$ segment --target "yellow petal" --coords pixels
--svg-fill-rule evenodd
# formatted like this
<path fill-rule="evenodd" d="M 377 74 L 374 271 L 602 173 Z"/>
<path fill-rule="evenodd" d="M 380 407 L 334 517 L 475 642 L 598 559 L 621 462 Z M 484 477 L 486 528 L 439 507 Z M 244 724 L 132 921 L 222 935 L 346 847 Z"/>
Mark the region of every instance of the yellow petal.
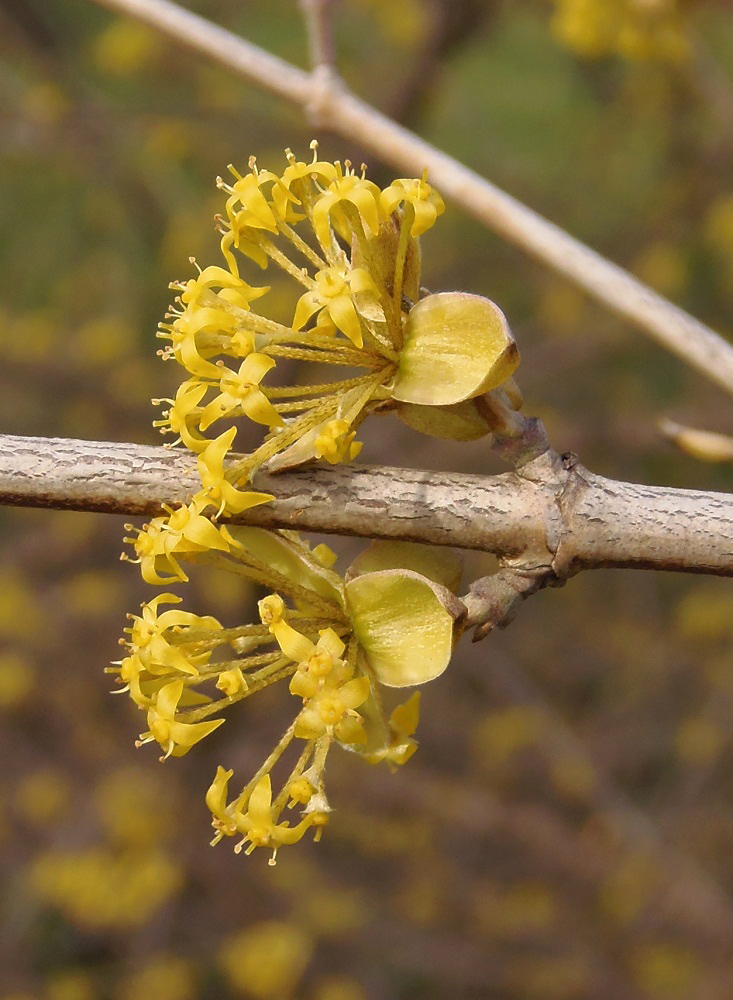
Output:
<path fill-rule="evenodd" d="M 370 691 L 370 682 L 368 676 L 363 676 L 354 679 L 341 686 L 338 690 L 337 696 L 346 709 L 354 709 L 360 706 L 368 698 Z"/>
<path fill-rule="evenodd" d="M 217 396 L 203 408 L 198 420 L 198 424 L 201 431 L 205 432 L 213 423 L 222 418 L 232 411 L 238 404 L 237 400 L 227 393 L 222 393 Z"/>
<path fill-rule="evenodd" d="M 334 734 L 341 743 L 351 745 L 359 745 L 366 744 L 368 740 L 368 736 L 363 721 L 355 716 L 347 715 L 334 727 Z"/>
<path fill-rule="evenodd" d="M 314 231 L 317 238 L 322 247 L 330 249 L 331 245 L 331 233 L 329 215 L 332 208 L 339 201 L 338 197 L 331 193 L 326 193 L 316 201 L 312 211 L 312 222 Z"/>
<path fill-rule="evenodd" d="M 191 518 L 183 531 L 183 538 L 205 549 L 228 551 L 230 546 L 222 536 L 219 530 L 202 514 Z"/>
<path fill-rule="evenodd" d="M 176 745 L 172 752 L 172 756 L 182 756 L 194 745 L 206 737 L 224 723 L 224 718 L 189 724 L 175 721 L 170 723 L 170 737 Z"/>
<path fill-rule="evenodd" d="M 294 318 L 292 324 L 292 328 L 297 331 L 303 328 L 314 313 L 322 307 L 323 303 L 320 298 L 312 291 L 305 294 L 297 301 Z"/>
<path fill-rule="evenodd" d="M 404 687 L 426 682 L 438 676 L 446 669 L 452 653 L 454 638 L 454 621 L 461 609 L 460 602 L 448 591 L 424 577 L 406 570 L 395 569 L 360 575 L 346 584 L 347 607 L 350 612 L 354 630 L 370 666 L 381 683 L 393 687 Z"/>
<path fill-rule="evenodd" d="M 231 448 L 237 432 L 236 427 L 231 427 L 208 444 L 206 448 L 197 458 L 197 463 L 202 481 L 206 482 L 207 478 L 216 480 L 223 475 L 223 462 L 225 456 Z"/>
<path fill-rule="evenodd" d="M 390 725 L 394 730 L 402 735 L 408 736 L 412 736 L 416 730 L 419 722 L 419 710 L 421 693 L 417 691 L 406 702 L 398 706 L 392 713 L 390 717 Z"/>
<path fill-rule="evenodd" d="M 426 405 L 449 405 L 471 398 L 498 386 L 516 370 L 520 359 L 517 347 L 503 313 L 493 302 L 479 296 L 458 292 L 432 294 L 418 302 L 409 313 L 393 394 L 396 400 Z"/>
<path fill-rule="evenodd" d="M 411 230 L 411 236 L 414 238 L 423 234 L 434 225 L 438 213 L 434 204 L 425 200 L 417 200 L 411 203 L 415 213 L 415 218 Z"/>
<path fill-rule="evenodd" d="M 317 644 L 318 648 L 323 650 L 335 659 L 339 659 L 342 655 L 346 646 L 333 629 L 328 628 L 320 632 L 320 637 Z"/>
<path fill-rule="evenodd" d="M 258 781 L 253 790 L 250 797 L 248 807 L 248 817 L 257 825 L 261 825 L 268 826 L 272 821 L 271 809 L 272 797 L 271 780 L 269 774 L 266 774 Z"/>
<path fill-rule="evenodd" d="M 261 390 L 252 388 L 241 400 L 241 407 L 246 416 L 255 422 L 269 427 L 284 426 L 284 421 L 277 411 Z"/>
<path fill-rule="evenodd" d="M 258 353 L 251 353 L 245 359 L 240 366 L 238 374 L 239 379 L 243 382 L 253 384 L 259 384 L 267 373 L 276 365 L 275 360 L 265 355 Z"/>
<path fill-rule="evenodd" d="M 191 688 L 184 688 L 179 704 L 179 709 L 183 707 L 196 707 L 211 703 L 213 699 L 209 696 L 198 692 Z"/>
<path fill-rule="evenodd" d="M 223 481 L 220 487 L 221 495 L 225 502 L 226 508 L 226 513 L 233 514 L 240 513 L 252 507 L 273 501 L 274 495 L 252 491 L 239 491 L 230 483 Z"/>
<path fill-rule="evenodd" d="M 371 182 L 360 181 L 355 184 L 348 198 L 359 210 L 366 225 L 374 236 L 378 235 L 379 227 L 378 189 Z"/>
<path fill-rule="evenodd" d="M 270 842 L 271 846 L 290 845 L 299 841 L 312 824 L 311 817 L 307 817 L 302 820 L 294 827 L 290 827 L 288 823 L 279 824 L 273 827 L 270 833 Z"/>
<path fill-rule="evenodd" d="M 363 347 L 363 339 L 359 319 L 354 304 L 348 295 L 340 295 L 328 301 L 326 309 L 335 324 L 356 347 Z"/>
<path fill-rule="evenodd" d="M 222 766 L 218 766 L 215 778 L 207 791 L 205 798 L 205 803 L 213 815 L 222 822 L 226 821 L 226 808 L 228 793 L 228 784 L 234 772 L 233 770 L 226 770 Z"/>
<path fill-rule="evenodd" d="M 306 705 L 296 719 L 295 723 L 294 734 L 297 739 L 315 739 L 322 735 L 325 731 L 325 726 L 318 712 L 313 708 Z"/>
<path fill-rule="evenodd" d="M 179 680 L 168 684 L 161 688 L 157 696 L 155 704 L 155 713 L 161 718 L 171 720 L 175 713 L 183 691 L 183 681 Z"/>
<path fill-rule="evenodd" d="M 295 662 L 301 662 L 307 660 L 315 650 L 315 644 L 305 636 L 298 632 L 284 621 L 272 623 L 270 629 L 283 653 Z"/>

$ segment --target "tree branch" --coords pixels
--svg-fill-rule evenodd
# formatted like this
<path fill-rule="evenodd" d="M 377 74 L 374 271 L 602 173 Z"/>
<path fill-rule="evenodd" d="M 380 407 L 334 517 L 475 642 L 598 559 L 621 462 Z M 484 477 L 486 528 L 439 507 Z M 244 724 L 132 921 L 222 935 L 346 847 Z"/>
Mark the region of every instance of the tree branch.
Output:
<path fill-rule="evenodd" d="M 136 17 L 193 50 L 225 66 L 251 82 L 317 114 L 318 124 L 348 139 L 357 141 L 397 169 L 417 175 L 426 167 L 435 186 L 468 213 L 567 278 L 729 392 L 733 392 L 733 346 L 714 331 L 552 223 L 453 158 L 440 151 L 349 93 L 334 77 L 326 87 L 321 73 L 311 74 L 288 63 L 203 18 L 167 0 L 93 0 L 106 8 Z"/>
<path fill-rule="evenodd" d="M 330 17 L 332 0 L 300 0 L 300 6 L 303 13 L 308 35 L 310 58 L 312 68 L 324 67 L 333 68 L 335 60 L 335 51 Z"/>
<path fill-rule="evenodd" d="M 679 424 L 663 417 L 658 422 L 658 427 L 662 435 L 687 454 L 704 461 L 715 462 L 728 462 L 733 461 L 733 436 L 698 429 Z"/>
<path fill-rule="evenodd" d="M 540 459 L 517 472 L 485 477 L 376 467 L 312 467 L 256 479 L 256 487 L 274 493 L 276 500 L 230 520 L 273 528 L 290 528 L 363 537 L 401 539 L 493 552 L 518 573 L 540 572 L 558 583 L 584 568 L 627 567 L 733 576 L 733 499 L 731 495 L 616 482 L 597 476 L 566 458 L 559 468 Z M 0 504 L 150 516 L 161 513 L 161 504 L 184 503 L 201 487 L 191 453 L 140 445 L 0 435 Z"/>

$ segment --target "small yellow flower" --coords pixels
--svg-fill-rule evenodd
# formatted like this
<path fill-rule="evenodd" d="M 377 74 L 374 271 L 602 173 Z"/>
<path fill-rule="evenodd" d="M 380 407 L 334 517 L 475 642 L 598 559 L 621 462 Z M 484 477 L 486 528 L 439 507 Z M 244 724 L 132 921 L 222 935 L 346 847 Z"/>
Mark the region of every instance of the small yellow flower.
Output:
<path fill-rule="evenodd" d="M 290 805 L 299 804 L 304 805 L 308 803 L 314 794 L 316 790 L 309 780 L 302 775 L 301 777 L 289 783 L 287 788 L 290 799 Z"/>
<path fill-rule="evenodd" d="M 417 749 L 418 745 L 416 740 L 412 738 L 417 728 L 419 721 L 420 692 L 415 692 L 406 702 L 398 706 L 391 714 L 388 725 L 390 734 L 389 742 L 378 750 L 362 754 L 367 761 L 374 764 L 385 761 L 391 766 L 404 764 L 410 759 Z"/>
<path fill-rule="evenodd" d="M 265 775 L 256 784 L 250 796 L 247 811 L 238 813 L 235 818 L 237 830 L 244 835 L 242 842 L 235 847 L 235 851 L 241 850 L 243 844 L 249 841 L 249 846 L 244 852 L 249 855 L 255 847 L 274 847 L 272 863 L 278 848 L 283 845 L 297 843 L 312 824 L 307 817 L 295 826 L 291 827 L 288 822 L 278 823 L 272 807 L 272 793 L 270 775 Z"/>
<path fill-rule="evenodd" d="M 112 693 L 119 693 L 128 692 L 132 700 L 138 707 L 148 709 L 153 703 L 152 691 L 148 692 L 150 675 L 143 664 L 139 655 L 135 653 L 120 661 L 116 661 L 113 667 L 109 668 L 109 672 L 118 672 L 118 682 L 125 685 Z"/>
<path fill-rule="evenodd" d="M 342 218 L 339 214 L 345 205 L 350 205 L 357 209 L 363 222 L 372 235 L 376 236 L 379 230 L 379 204 L 380 190 L 374 183 L 356 175 L 350 168 L 350 163 L 346 161 L 346 171 L 342 170 L 341 163 L 335 162 L 336 176 L 328 185 L 316 202 L 313 211 L 313 228 L 322 248 L 331 248 L 331 237 L 329 223 L 331 215 L 336 213 L 336 222 L 342 222 Z"/>
<path fill-rule="evenodd" d="M 163 412 L 163 419 L 152 422 L 153 426 L 159 428 L 162 434 L 172 433 L 177 435 L 176 439 L 165 446 L 170 447 L 181 442 L 190 450 L 197 453 L 203 450 L 209 442 L 188 425 L 196 422 L 201 412 L 199 405 L 207 389 L 205 384 L 194 379 L 189 379 L 181 384 L 176 392 L 175 399 L 166 398 L 152 401 L 157 404 L 170 403 L 170 408 Z"/>
<path fill-rule="evenodd" d="M 218 369 L 208 359 L 218 353 L 225 339 L 232 337 L 238 329 L 238 319 L 225 308 L 199 307 L 188 306 L 182 311 L 174 307 L 167 316 L 174 323 L 160 322 L 157 337 L 171 341 L 170 345 L 162 353 L 164 360 L 172 357 L 192 375 L 200 377 L 217 377 Z"/>
<path fill-rule="evenodd" d="M 141 616 L 131 616 L 132 626 L 126 630 L 130 636 L 130 647 L 145 669 L 151 673 L 163 673 L 169 671 L 178 671 L 185 674 L 196 676 L 199 672 L 197 664 L 205 662 L 210 654 L 185 655 L 178 644 L 171 644 L 166 634 L 180 638 L 184 633 L 185 628 L 191 627 L 213 631 L 220 630 L 222 626 L 215 618 L 172 609 L 159 613 L 160 603 L 179 603 L 182 599 L 173 594 L 165 593 L 142 605 Z"/>
<path fill-rule="evenodd" d="M 258 608 L 261 620 L 263 624 L 272 625 L 282 621 L 285 613 L 285 605 L 283 600 L 278 594 L 272 594 L 264 598 L 258 602 Z"/>
<path fill-rule="evenodd" d="M 295 736 L 301 739 L 315 739 L 325 734 L 331 734 L 342 743 L 366 743 L 366 736 L 361 718 L 355 710 L 366 701 L 370 692 L 370 679 L 366 676 L 361 676 L 345 683 L 337 688 L 326 686 L 313 698 L 307 701 L 295 724 Z"/>
<path fill-rule="evenodd" d="M 218 766 L 215 777 L 205 796 L 205 802 L 212 815 L 212 824 L 218 833 L 212 844 L 216 843 L 224 836 L 232 836 L 236 834 L 236 827 L 227 807 L 228 789 L 229 782 L 234 774 L 234 770 L 226 770 L 222 766 Z"/>
<path fill-rule="evenodd" d="M 231 185 L 221 182 L 220 186 L 231 195 L 226 202 L 227 215 L 236 229 L 247 228 L 259 229 L 277 234 L 277 223 L 268 199 L 261 189 L 264 184 L 279 184 L 279 177 L 270 171 L 258 170 L 254 157 L 250 159 L 250 173 L 241 176 L 231 164 L 228 168 L 237 180 Z"/>
<path fill-rule="evenodd" d="M 140 531 L 136 539 L 124 539 L 133 543 L 144 581 L 153 584 L 163 584 L 175 581 L 187 582 L 188 578 L 175 557 L 176 553 L 216 550 L 227 552 L 237 544 L 225 527 L 218 528 L 200 512 L 212 501 L 199 493 L 190 504 L 174 511 L 166 507 L 169 516 L 155 518 Z M 168 576 L 161 576 L 161 570 L 169 572 Z"/>
<path fill-rule="evenodd" d="M 297 160 L 290 149 L 285 150 L 289 165 L 283 173 L 279 183 L 272 188 L 272 201 L 278 215 L 285 221 L 291 224 L 302 220 L 306 216 L 296 211 L 292 206 L 302 206 L 307 189 L 304 182 L 313 178 L 327 184 L 335 180 L 337 176 L 336 168 L 332 163 L 316 160 L 318 143 L 314 140 L 311 144 L 314 159 L 309 163 Z"/>
<path fill-rule="evenodd" d="M 340 330 L 360 349 L 363 345 L 363 339 L 357 307 L 354 301 L 356 295 L 367 293 L 378 299 L 378 291 L 369 273 L 364 268 L 355 268 L 342 275 L 337 268 L 331 267 L 319 271 L 315 276 L 315 285 L 313 289 L 305 293 L 298 301 L 293 322 L 293 330 L 301 330 L 311 317 L 320 311 L 326 313 L 336 327 Z"/>
<path fill-rule="evenodd" d="M 184 691 L 184 685 L 182 679 L 164 685 L 158 692 L 153 705 L 147 712 L 148 730 L 139 737 L 138 746 L 155 740 L 165 750 L 164 759 L 170 756 L 182 756 L 189 751 L 192 746 L 199 742 L 225 722 L 223 718 L 195 723 L 185 723 L 176 719 L 177 708 Z"/>
<path fill-rule="evenodd" d="M 336 464 L 344 461 L 349 462 L 356 458 L 362 449 L 362 443 L 354 440 L 356 431 L 349 431 L 349 424 L 345 419 L 337 418 L 328 423 L 315 440 L 315 458 L 325 459 L 331 464 Z"/>
<path fill-rule="evenodd" d="M 410 231 L 410 237 L 415 238 L 421 235 L 433 226 L 438 216 L 444 212 L 445 206 L 442 197 L 427 182 L 427 170 L 421 179 L 410 179 L 402 178 L 394 181 L 380 194 L 380 207 L 385 215 L 390 215 L 400 205 L 410 205 L 414 213 L 414 218 Z"/>
<path fill-rule="evenodd" d="M 201 411 L 199 426 L 204 432 L 212 423 L 221 418 L 242 412 L 253 421 L 270 427 L 281 426 L 285 423 L 259 387 L 264 376 L 276 365 L 274 360 L 262 354 L 252 353 L 244 359 L 236 374 L 228 369 L 223 369 L 226 373 L 220 380 L 220 394 Z"/>
<path fill-rule="evenodd" d="M 268 494 L 251 491 L 239 491 L 225 478 L 224 465 L 224 458 L 231 448 L 236 434 L 236 428 L 232 427 L 211 442 L 198 457 L 197 462 L 203 488 L 202 492 L 208 503 L 218 506 L 217 517 L 224 513 L 239 513 L 253 506 L 272 501 L 274 497 Z"/>
<path fill-rule="evenodd" d="M 320 631 L 320 637 L 317 644 L 310 643 L 310 653 L 299 662 L 297 671 L 291 680 L 289 687 L 290 692 L 305 699 L 313 697 L 323 686 L 326 679 L 333 674 L 335 668 L 344 666 L 341 657 L 346 646 L 332 628 Z M 304 643 L 299 647 L 299 651 L 304 651 L 306 647 Z"/>
<path fill-rule="evenodd" d="M 248 691 L 248 685 L 241 668 L 235 667 L 220 673 L 216 683 L 216 687 L 224 692 L 230 699 Z"/>
<path fill-rule="evenodd" d="M 249 285 L 237 274 L 215 265 L 211 265 L 202 270 L 197 278 L 191 279 L 181 286 L 181 300 L 184 305 L 198 308 L 219 306 L 223 303 L 243 311 L 249 311 L 251 302 L 263 296 L 269 291 L 269 287 L 257 287 Z"/>

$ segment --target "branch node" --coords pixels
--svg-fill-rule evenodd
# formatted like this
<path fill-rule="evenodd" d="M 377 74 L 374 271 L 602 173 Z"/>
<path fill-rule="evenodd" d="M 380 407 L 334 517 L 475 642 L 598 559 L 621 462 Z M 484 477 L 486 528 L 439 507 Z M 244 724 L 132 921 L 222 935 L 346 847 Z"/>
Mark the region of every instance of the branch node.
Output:
<path fill-rule="evenodd" d="M 341 78 L 331 65 L 323 63 L 314 67 L 311 76 L 310 96 L 305 108 L 310 123 L 316 128 L 320 129 L 329 127 L 333 121 L 333 110 L 334 99 L 345 91 L 345 87 Z"/>

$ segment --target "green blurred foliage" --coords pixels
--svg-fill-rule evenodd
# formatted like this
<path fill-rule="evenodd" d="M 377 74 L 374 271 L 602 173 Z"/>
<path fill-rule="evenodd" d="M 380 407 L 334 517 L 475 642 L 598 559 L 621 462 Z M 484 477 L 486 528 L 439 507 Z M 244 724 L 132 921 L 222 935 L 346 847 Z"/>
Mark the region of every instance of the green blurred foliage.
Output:
<path fill-rule="evenodd" d="M 140 721 L 128 701 L 109 697 L 106 674 L 125 611 L 148 595 L 132 571 L 117 565 L 122 525 L 102 515 L 3 510 L 0 582 L 0 863 L 2 1000 L 233 1000 L 237 997 L 317 1000 L 701 998 L 727 1000 L 733 979 L 732 599 L 728 583 L 624 572 L 589 574 L 530 602 L 510 629 L 458 654 L 449 672 L 424 690 L 420 751 L 399 775 L 382 774 L 341 754 L 328 772 L 336 810 L 322 843 L 290 849 L 275 867 L 210 848 L 203 793 L 218 762 L 251 772 L 278 735 L 287 709 L 277 692 L 265 692 L 196 754 L 160 765 L 153 750 L 132 748 Z M 216 175 L 256 154 L 261 165 L 282 166 L 285 145 L 305 154 L 312 130 L 299 113 L 142 27 L 81 0 L 5 0 L 0 4 L 2 121 L 0 428 L 8 433 L 154 442 L 149 397 L 168 395 L 177 375 L 155 358 L 154 329 L 169 300 L 168 281 L 190 275 L 188 259 L 215 260 Z M 725 0 L 517 0 L 342 0 L 334 9 L 341 69 L 353 89 L 633 271 L 703 319 L 729 332 L 733 266 L 733 17 Z M 515 328 L 524 358 L 519 375 L 529 410 L 546 419 L 554 443 L 608 476 L 707 489 L 733 489 L 731 466 L 699 465 L 660 441 L 654 427 L 658 416 L 731 433 L 730 400 L 597 305 L 450 207 L 424 244 L 425 283 L 433 289 L 463 288 L 498 300 Z M 199 0 L 191 7 L 302 66 L 307 52 L 296 0 Z M 482 442 L 447 448 L 387 419 L 365 430 L 364 460 L 466 471 L 499 471 Z M 255 594 L 202 571 L 192 610 L 243 621 Z M 323 155 L 369 161 L 371 176 L 385 183 L 392 171 L 351 144 L 323 136 Z M 640 41 L 621 28 L 635 6 L 646 21 Z M 490 558 L 468 554 L 469 573 L 489 572 Z M 654 41 L 670 16 L 676 43 Z"/>

